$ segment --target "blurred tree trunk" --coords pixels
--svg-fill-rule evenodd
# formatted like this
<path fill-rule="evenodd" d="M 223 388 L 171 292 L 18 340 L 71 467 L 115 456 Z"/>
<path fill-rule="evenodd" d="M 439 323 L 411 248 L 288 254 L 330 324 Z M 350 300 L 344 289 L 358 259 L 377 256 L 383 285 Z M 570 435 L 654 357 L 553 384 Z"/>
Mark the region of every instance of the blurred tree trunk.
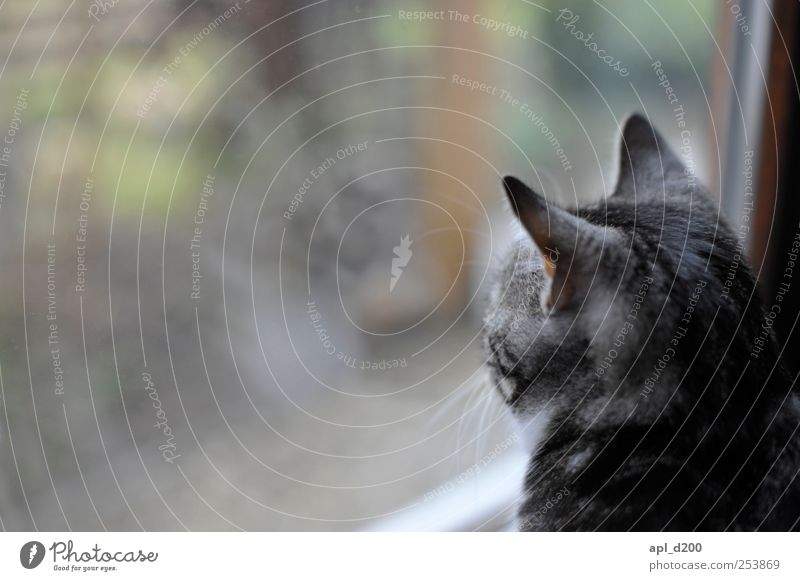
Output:
<path fill-rule="evenodd" d="M 265 73 L 267 85 L 270 90 L 277 88 L 297 75 L 302 69 L 302 59 L 299 50 L 301 43 L 290 43 L 303 35 L 301 15 L 285 16 L 300 6 L 292 0 L 270 0 L 266 2 L 254 3 L 250 5 L 248 22 L 254 30 L 267 26 L 255 36 L 256 41 L 261 48 L 259 58 L 274 53 L 265 63 Z"/>
<path fill-rule="evenodd" d="M 475 197 L 484 195 L 492 185 L 486 182 L 490 170 L 474 152 L 484 155 L 488 130 L 487 126 L 469 116 L 486 119 L 484 103 L 480 93 L 451 82 L 454 74 L 479 81 L 485 80 L 484 70 L 485 58 L 475 52 L 483 49 L 485 32 L 471 23 L 452 22 L 446 10 L 455 10 L 471 16 L 481 12 L 482 0 L 464 0 L 436 8 L 445 10 L 445 20 L 436 21 L 432 36 L 439 45 L 453 48 L 434 49 L 440 67 L 434 72 L 447 78 L 434 85 L 436 91 L 428 102 L 432 108 L 424 110 L 420 118 L 419 134 L 442 141 L 424 140 L 421 147 L 421 165 L 432 170 L 419 172 L 420 189 L 434 205 L 424 204 L 424 221 L 429 233 L 419 249 L 426 254 L 436 271 L 430 280 L 435 289 L 434 304 L 446 296 L 443 305 L 446 313 L 458 312 L 468 301 L 470 263 L 474 241 L 472 232 L 482 211 Z"/>

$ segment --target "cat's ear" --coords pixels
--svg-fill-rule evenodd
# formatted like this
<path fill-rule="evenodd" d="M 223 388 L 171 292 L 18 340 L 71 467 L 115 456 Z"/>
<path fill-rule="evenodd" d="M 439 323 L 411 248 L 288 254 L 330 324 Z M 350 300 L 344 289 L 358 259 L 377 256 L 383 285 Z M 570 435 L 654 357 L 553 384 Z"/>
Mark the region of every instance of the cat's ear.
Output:
<path fill-rule="evenodd" d="M 661 198 L 668 191 L 686 180 L 686 170 L 684 165 L 662 136 L 645 117 L 634 113 L 625 122 L 621 133 L 619 178 L 613 195 L 626 197 L 632 200 L 636 199 Z"/>
<path fill-rule="evenodd" d="M 604 238 L 602 229 L 552 204 L 515 177 L 507 176 L 502 181 L 514 212 L 542 255 L 547 273 L 552 279 L 550 294 L 545 300 L 545 306 L 551 310 L 561 310 L 569 305 L 590 286 Z"/>

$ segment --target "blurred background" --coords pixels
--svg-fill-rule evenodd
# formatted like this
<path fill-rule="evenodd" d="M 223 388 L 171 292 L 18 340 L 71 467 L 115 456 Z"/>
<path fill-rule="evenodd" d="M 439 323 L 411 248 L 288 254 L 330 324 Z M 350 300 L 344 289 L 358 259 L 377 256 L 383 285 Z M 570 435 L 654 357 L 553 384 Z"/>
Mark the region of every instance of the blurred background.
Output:
<path fill-rule="evenodd" d="M 483 371 L 479 331 L 494 259 L 511 246 L 516 228 L 504 204 L 498 176 L 514 173 L 565 205 L 602 198 L 614 185 L 619 125 L 632 110 L 647 113 L 718 197 L 729 219 L 737 226 L 744 203 L 747 152 L 757 148 L 767 66 L 755 67 L 771 45 L 769 3 L 698 0 L 582 3 L 567 7 L 550 0 L 376 1 L 202 0 L 7 0 L 0 5 L 0 346 L 0 524 L 6 530 L 207 530 L 500 529 L 506 524 L 521 466 L 518 439 Z"/>

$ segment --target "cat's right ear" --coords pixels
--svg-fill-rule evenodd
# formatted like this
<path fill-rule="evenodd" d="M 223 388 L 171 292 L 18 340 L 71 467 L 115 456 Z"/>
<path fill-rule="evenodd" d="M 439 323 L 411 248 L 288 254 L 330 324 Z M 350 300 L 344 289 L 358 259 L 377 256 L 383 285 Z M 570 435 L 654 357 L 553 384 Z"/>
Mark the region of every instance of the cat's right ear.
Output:
<path fill-rule="evenodd" d="M 684 165 L 655 127 L 643 115 L 633 114 L 627 118 L 622 127 L 620 145 L 620 164 L 618 181 L 613 195 L 627 198 L 631 200 L 661 197 L 677 184 L 685 183 L 687 173 Z"/>
<path fill-rule="evenodd" d="M 580 292 L 591 286 L 591 275 L 583 267 L 592 261 L 596 266 L 596 261 L 589 260 L 597 253 L 595 247 L 602 244 L 602 229 L 548 202 L 544 197 L 535 192 L 519 179 L 507 175 L 502 181 L 510 201 L 512 209 L 522 225 L 529 234 L 542 255 L 547 273 L 552 280 L 550 296 L 545 298 L 545 306 L 551 310 L 563 309 L 571 303 Z M 581 254 L 576 250 L 581 247 Z"/>

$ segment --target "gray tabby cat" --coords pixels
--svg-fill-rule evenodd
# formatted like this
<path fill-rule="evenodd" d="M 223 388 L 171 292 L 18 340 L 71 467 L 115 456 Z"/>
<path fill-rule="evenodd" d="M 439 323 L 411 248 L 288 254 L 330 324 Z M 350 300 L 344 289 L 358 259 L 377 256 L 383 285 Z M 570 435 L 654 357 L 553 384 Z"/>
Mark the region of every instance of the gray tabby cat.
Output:
<path fill-rule="evenodd" d="M 598 204 L 570 211 L 555 207 L 516 178 L 506 177 L 503 182 L 516 216 L 529 235 L 505 260 L 494 289 L 485 323 L 485 347 L 494 381 L 533 448 L 519 515 L 519 530 L 712 530 L 797 530 L 800 519 L 800 438 L 800 398 L 792 378 L 786 373 L 750 268 L 743 262 L 742 247 L 731 229 L 720 220 L 716 204 L 646 119 L 633 115 L 623 126 L 620 176 L 613 194 Z"/>

